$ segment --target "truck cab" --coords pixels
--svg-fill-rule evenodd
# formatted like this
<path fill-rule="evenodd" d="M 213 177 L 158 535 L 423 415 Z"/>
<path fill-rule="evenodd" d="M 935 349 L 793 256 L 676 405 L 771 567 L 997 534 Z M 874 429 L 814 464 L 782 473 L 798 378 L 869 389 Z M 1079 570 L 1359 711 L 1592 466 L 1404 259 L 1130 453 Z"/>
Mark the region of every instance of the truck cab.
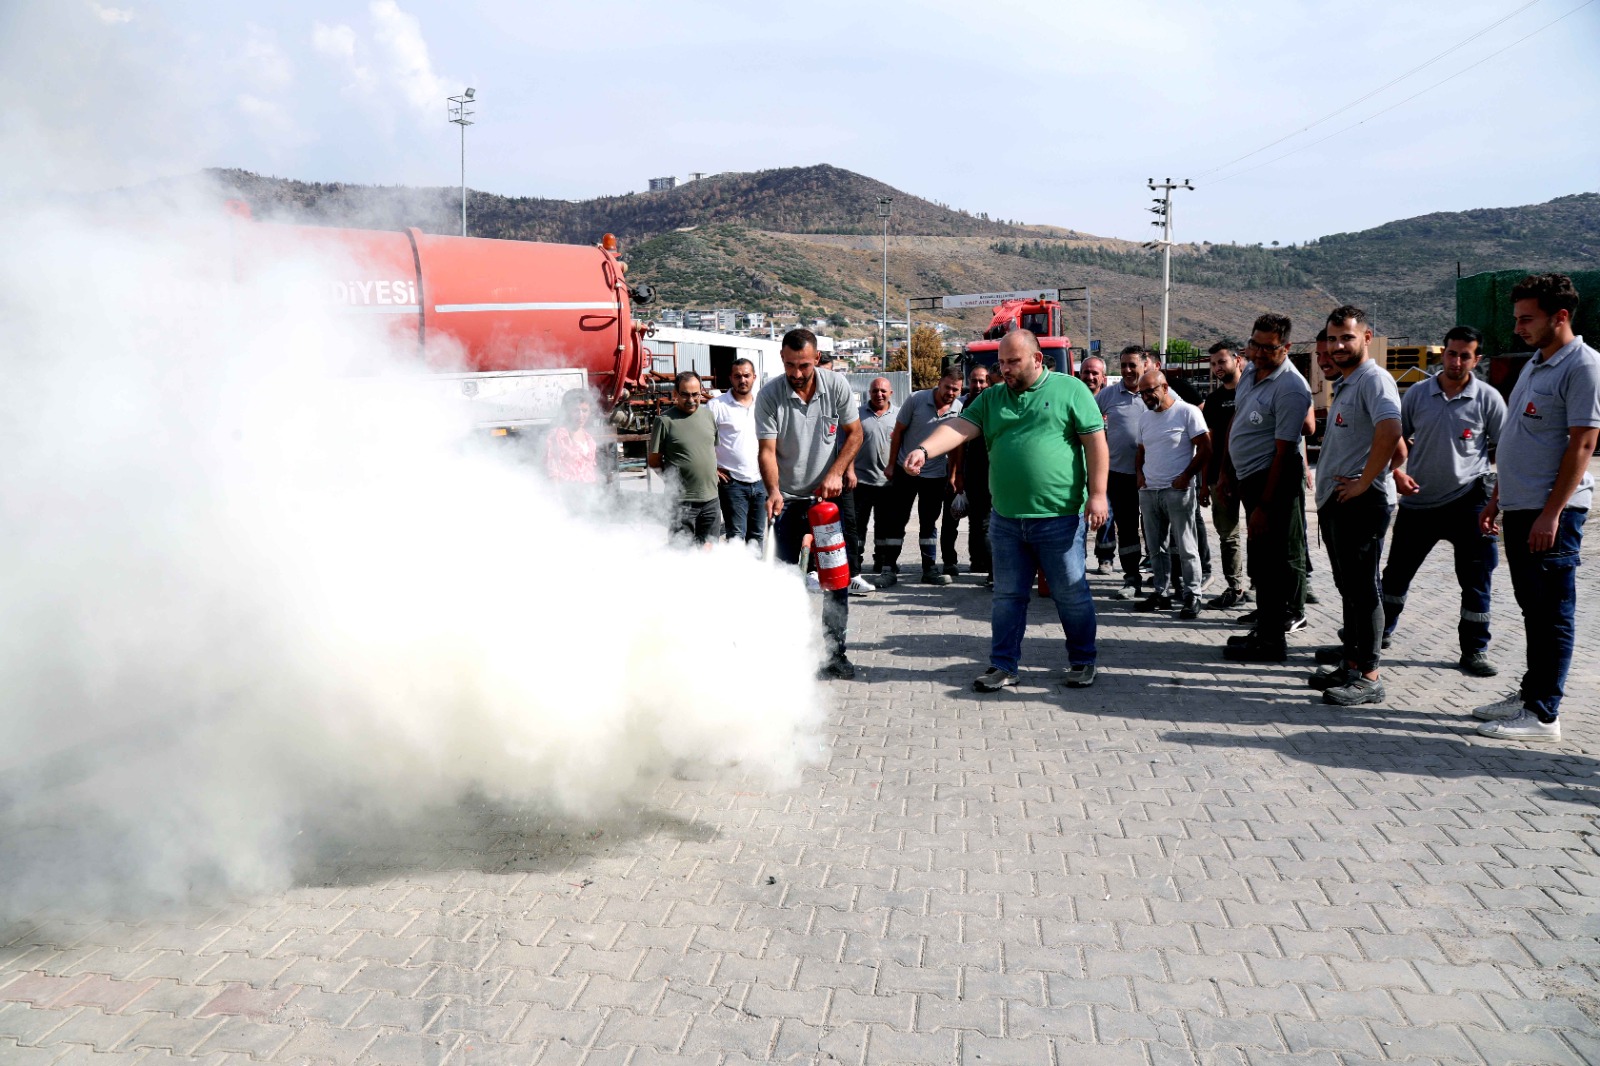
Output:
<path fill-rule="evenodd" d="M 992 367 L 996 365 L 1000 343 L 1006 334 L 1017 329 L 1025 329 L 1035 333 L 1044 354 L 1045 365 L 1051 369 L 1066 374 L 1073 373 L 1072 343 L 1064 330 L 1062 305 L 1057 301 L 1009 300 L 995 307 L 992 320 L 980 339 L 967 343 L 960 358 L 963 366 L 981 365 Z"/>

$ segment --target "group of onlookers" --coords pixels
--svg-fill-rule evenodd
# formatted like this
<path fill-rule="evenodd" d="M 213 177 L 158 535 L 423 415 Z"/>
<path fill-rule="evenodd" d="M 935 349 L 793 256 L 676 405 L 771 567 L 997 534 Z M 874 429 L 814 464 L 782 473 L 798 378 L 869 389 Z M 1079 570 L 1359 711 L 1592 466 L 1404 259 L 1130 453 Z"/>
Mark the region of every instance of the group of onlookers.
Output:
<path fill-rule="evenodd" d="M 915 509 L 922 580 L 946 585 L 957 575 L 957 522 L 968 518 L 971 567 L 993 587 L 990 664 L 974 686 L 988 692 L 1016 685 L 1027 606 L 1036 576 L 1055 603 L 1066 636 L 1069 688 L 1091 685 L 1097 673 L 1096 614 L 1087 578 L 1088 544 L 1093 540 L 1100 573 L 1116 558 L 1124 579 L 1112 597 L 1197 619 L 1212 566 L 1202 507 L 1212 514 L 1225 586 L 1206 606 L 1220 610 L 1254 606 L 1249 633 L 1229 639 L 1223 656 L 1238 662 L 1282 663 L 1311 596 L 1306 506 L 1308 483 L 1340 604 L 1339 644 L 1318 650 L 1309 683 L 1330 705 L 1357 706 L 1386 700 L 1379 664 L 1400 620 L 1411 581 L 1435 544 L 1451 543 L 1461 595 L 1459 667 L 1475 677 L 1499 672 L 1489 658 L 1490 585 L 1502 523 L 1513 588 L 1527 628 L 1528 662 L 1517 693 L 1474 711 L 1486 736 L 1529 741 L 1559 738 L 1558 711 L 1573 650 L 1576 566 L 1592 485 L 1587 466 L 1600 431 L 1600 356 L 1571 330 L 1578 297 L 1568 277 L 1526 277 L 1513 291 L 1517 334 L 1534 351 L 1507 402 L 1478 374 L 1482 336 L 1464 325 L 1446 333 L 1442 370 L 1400 396 L 1394 378 L 1371 359 L 1368 315 L 1350 304 L 1333 309 L 1317 338 L 1316 359 L 1333 386 L 1325 420 L 1318 426 L 1310 386 L 1288 358 L 1291 322 L 1279 314 L 1260 315 L 1244 345 L 1220 341 L 1208 351 L 1213 386 L 1203 400 L 1189 381 L 1162 373 L 1159 355 L 1133 345 L 1122 351 L 1115 381 L 1097 355 L 1085 360 L 1077 378 L 1049 369 L 1031 332 L 1007 333 L 994 366 L 953 370 L 897 408 L 887 379 L 875 379 L 859 405 L 843 377 L 819 368 L 814 336 L 798 329 L 783 338 L 784 376 L 754 391 L 754 367 L 740 367 L 695 440 L 701 459 L 679 459 L 701 384 L 692 374 L 678 376 L 673 413 L 651 440 L 651 463 L 680 471 L 679 529 L 703 540 L 708 505 L 719 505 L 731 536 L 759 540 L 761 524 L 775 520 L 781 558 L 798 560 L 810 499 L 836 499 L 844 516 L 855 592 L 896 583 L 906 527 Z M 850 588 L 827 593 L 823 613 L 829 655 L 823 676 L 853 677 L 844 646 Z M 874 527 L 872 581 L 860 572 L 868 523 Z M 1307 474 L 1306 442 L 1321 433 L 1315 481 Z"/>

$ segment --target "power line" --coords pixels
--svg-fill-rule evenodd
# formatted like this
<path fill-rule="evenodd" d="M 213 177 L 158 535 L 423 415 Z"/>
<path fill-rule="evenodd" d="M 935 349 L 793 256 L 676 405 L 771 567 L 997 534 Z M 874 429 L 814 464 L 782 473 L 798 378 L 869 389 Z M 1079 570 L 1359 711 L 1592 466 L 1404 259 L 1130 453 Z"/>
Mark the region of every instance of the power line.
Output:
<path fill-rule="evenodd" d="M 1506 22 L 1541 0 L 1526 0 L 1520 7 L 1447 49 L 1356 99 L 1312 122 L 1252 151 L 1202 173 L 1201 178 L 1226 169 L 1308 131 L 1357 106 L 1444 58 Z"/>
<path fill-rule="evenodd" d="M 1233 172 L 1211 182 L 1213 186 L 1277 162 L 1333 139 L 1436 89 L 1460 76 L 1472 72 L 1473 68 L 1465 67 L 1431 85 L 1352 124 L 1310 143 L 1302 145 L 1263 162 Z M 1559 23 L 1596 0 L 1585 0 L 1562 15 L 1484 57 L 1480 63 L 1503 53 Z"/>

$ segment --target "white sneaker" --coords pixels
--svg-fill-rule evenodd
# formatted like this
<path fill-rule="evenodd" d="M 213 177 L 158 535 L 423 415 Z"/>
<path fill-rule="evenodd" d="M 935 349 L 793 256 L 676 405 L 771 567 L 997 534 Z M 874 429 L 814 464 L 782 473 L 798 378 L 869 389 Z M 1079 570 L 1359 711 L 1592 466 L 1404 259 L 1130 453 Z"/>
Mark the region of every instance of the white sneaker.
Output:
<path fill-rule="evenodd" d="M 1527 742 L 1551 742 L 1560 740 L 1560 721 L 1543 722 L 1533 713 L 1524 709 L 1515 717 L 1499 720 L 1488 721 L 1477 729 L 1479 734 L 1486 737 Z"/>
<path fill-rule="evenodd" d="M 1118 600 L 1126 600 L 1133 599 L 1139 596 L 1141 592 L 1141 586 L 1124 582 L 1116 591 L 1112 593 L 1111 598 Z"/>
<path fill-rule="evenodd" d="M 806 582 L 807 591 L 817 593 L 821 592 L 820 580 L 818 574 L 814 571 L 807 573 Z"/>
<path fill-rule="evenodd" d="M 876 591 L 877 587 L 869 581 L 862 575 L 858 574 L 851 581 L 848 587 L 850 595 L 863 595 L 872 593 Z"/>
<path fill-rule="evenodd" d="M 1514 690 L 1498 701 L 1475 708 L 1471 713 L 1474 718 L 1484 721 L 1499 721 L 1514 718 L 1523 712 L 1523 698 L 1518 691 Z"/>

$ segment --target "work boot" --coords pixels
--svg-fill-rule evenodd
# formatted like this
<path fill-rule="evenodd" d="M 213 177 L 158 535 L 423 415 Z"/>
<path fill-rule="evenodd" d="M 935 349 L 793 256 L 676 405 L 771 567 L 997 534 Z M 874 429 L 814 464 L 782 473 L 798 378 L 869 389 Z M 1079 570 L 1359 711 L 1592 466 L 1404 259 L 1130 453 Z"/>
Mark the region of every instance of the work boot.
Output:
<path fill-rule="evenodd" d="M 922 572 L 922 583 L 942 586 L 952 584 L 952 578 L 947 574 L 939 572 L 937 568 L 930 564 L 924 564 Z"/>
<path fill-rule="evenodd" d="M 1499 671 L 1489 660 L 1483 649 L 1471 652 L 1463 653 L 1459 663 L 1459 668 L 1466 674 L 1479 677 L 1496 677 Z"/>
<path fill-rule="evenodd" d="M 898 581 L 898 567 L 894 564 L 880 564 L 876 569 L 873 580 L 879 590 L 895 586 Z"/>
<path fill-rule="evenodd" d="M 959 576 L 959 568 L 958 564 L 952 563 L 945 563 L 942 569 L 943 574 L 947 576 L 953 580 Z"/>

